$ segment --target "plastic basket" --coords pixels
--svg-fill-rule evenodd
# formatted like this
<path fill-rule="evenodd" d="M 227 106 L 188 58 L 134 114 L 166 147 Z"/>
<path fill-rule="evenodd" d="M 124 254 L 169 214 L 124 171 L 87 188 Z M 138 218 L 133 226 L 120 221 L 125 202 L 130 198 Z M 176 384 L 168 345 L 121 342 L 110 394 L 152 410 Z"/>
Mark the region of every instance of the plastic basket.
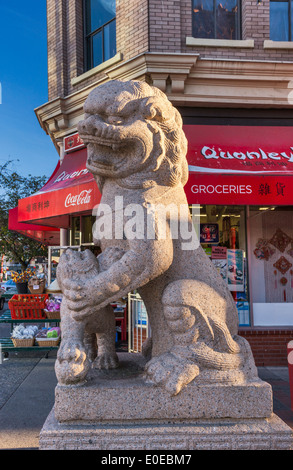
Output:
<path fill-rule="evenodd" d="M 46 315 L 44 311 L 45 305 L 49 297 L 49 294 L 36 294 L 38 295 L 30 294 L 16 294 L 9 300 L 8 304 L 11 314 L 11 318 L 20 320 L 33 319 L 46 319 Z"/>
<path fill-rule="evenodd" d="M 34 346 L 35 338 L 29 339 L 25 339 L 11 338 L 12 341 L 14 345 L 14 347 L 30 347 Z"/>

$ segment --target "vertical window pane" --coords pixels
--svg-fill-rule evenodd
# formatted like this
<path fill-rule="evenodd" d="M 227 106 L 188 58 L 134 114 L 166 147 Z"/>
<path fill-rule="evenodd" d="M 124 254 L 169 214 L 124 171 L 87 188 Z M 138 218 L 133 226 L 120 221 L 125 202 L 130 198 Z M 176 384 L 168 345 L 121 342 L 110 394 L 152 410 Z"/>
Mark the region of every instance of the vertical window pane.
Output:
<path fill-rule="evenodd" d="M 193 0 L 193 20 L 192 24 L 193 30 L 193 36 L 199 38 L 215 38 L 214 19 L 214 0 Z"/>
<path fill-rule="evenodd" d="M 94 67 L 102 63 L 103 61 L 103 44 L 102 31 L 100 31 L 92 37 L 93 60 L 93 62 L 92 66 Z"/>
<path fill-rule="evenodd" d="M 224 1 L 220 0 L 216 0 L 216 33 L 215 37 L 218 39 L 236 39 L 237 37 L 236 30 L 237 32 L 237 0 L 228 0 Z"/>
<path fill-rule="evenodd" d="M 91 9 L 90 4 L 91 6 L 91 0 L 85 0 L 85 31 L 86 35 L 90 33 L 91 31 Z"/>
<path fill-rule="evenodd" d="M 83 216 L 82 219 L 83 230 L 82 231 L 82 242 L 85 243 L 91 243 L 93 240 L 92 230 L 94 222 L 95 222 L 95 217 L 91 216 Z"/>
<path fill-rule="evenodd" d="M 270 39 L 276 41 L 289 41 L 289 5 L 287 1 L 270 1 Z"/>
<path fill-rule="evenodd" d="M 116 54 L 116 22 L 115 20 L 110 23 L 104 27 L 104 61 L 108 60 Z"/>
<path fill-rule="evenodd" d="M 80 245 L 80 217 L 72 217 L 71 222 L 72 238 L 71 243 L 72 241 L 72 245 Z"/>
<path fill-rule="evenodd" d="M 86 52 L 86 70 L 89 70 L 94 67 L 113 57 L 116 53 L 116 22 L 115 18 L 116 12 L 116 0 L 85 0 L 85 30 Z"/>
<path fill-rule="evenodd" d="M 92 32 L 99 28 L 103 25 L 108 22 L 115 17 L 116 13 L 116 0 L 91 0 L 90 3 L 91 28 L 91 32 Z"/>
<path fill-rule="evenodd" d="M 292 37 L 289 37 L 289 41 L 293 41 L 293 2 L 292 0 L 288 0 L 290 1 L 290 17 L 289 22 L 290 20 L 289 35 Z"/>

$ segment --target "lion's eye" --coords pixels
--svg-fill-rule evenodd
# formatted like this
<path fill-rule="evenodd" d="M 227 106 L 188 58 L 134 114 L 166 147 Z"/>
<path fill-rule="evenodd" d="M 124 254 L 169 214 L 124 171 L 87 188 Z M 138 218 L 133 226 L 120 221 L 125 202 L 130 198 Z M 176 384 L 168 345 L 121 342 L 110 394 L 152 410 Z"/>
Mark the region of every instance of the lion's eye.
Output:
<path fill-rule="evenodd" d="M 121 117 L 119 116 L 115 116 L 109 115 L 107 121 L 108 119 L 109 124 L 118 125 L 124 124 L 123 123 L 123 121 Z"/>

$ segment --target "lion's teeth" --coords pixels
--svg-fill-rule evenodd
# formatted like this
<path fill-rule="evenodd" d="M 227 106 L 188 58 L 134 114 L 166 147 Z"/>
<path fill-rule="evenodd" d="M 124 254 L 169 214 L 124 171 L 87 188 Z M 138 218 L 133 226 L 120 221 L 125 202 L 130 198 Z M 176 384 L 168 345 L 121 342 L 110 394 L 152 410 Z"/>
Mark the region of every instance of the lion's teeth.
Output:
<path fill-rule="evenodd" d="M 112 144 L 112 148 L 115 152 L 118 148 L 118 145 L 116 144 Z"/>

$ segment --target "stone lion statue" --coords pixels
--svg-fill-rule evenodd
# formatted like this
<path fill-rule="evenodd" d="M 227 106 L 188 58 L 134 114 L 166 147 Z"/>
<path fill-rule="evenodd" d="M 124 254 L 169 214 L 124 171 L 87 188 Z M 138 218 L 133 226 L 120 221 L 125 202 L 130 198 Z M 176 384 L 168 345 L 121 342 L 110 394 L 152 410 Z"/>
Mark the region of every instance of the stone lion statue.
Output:
<path fill-rule="evenodd" d="M 89 95 L 84 106 L 85 118 L 78 126 L 78 131 L 88 150 L 87 168 L 93 174 L 102 195 L 100 206 L 105 212 L 97 211 L 97 226 L 107 225 L 103 237 L 100 230 L 95 241 L 103 252 L 96 258 L 89 250 L 79 253 L 69 249 L 61 256 L 57 276 L 64 295 L 61 310 L 62 340 L 56 363 L 56 372 L 59 383 L 68 385 L 84 381 L 90 367 L 115 368 L 119 366 L 115 348 L 115 320 L 111 303 L 137 289 L 145 304 L 151 328 L 151 341 L 145 349 L 148 358 L 145 369 L 145 382 L 163 387 L 171 395 L 175 395 L 195 379 L 209 381 L 249 380 L 257 374 L 250 348 L 246 340 L 238 335 L 238 316 L 234 301 L 226 285 L 194 237 L 195 232 L 188 208 L 184 187 L 188 179 L 187 146 L 180 114 L 161 91 L 143 82 L 135 81 L 110 81 L 94 89 Z M 177 230 L 176 235 L 171 231 L 177 221 L 185 226 L 185 232 Z M 135 230 L 133 212 L 140 210 Z M 176 212 L 184 215 L 176 219 Z M 161 210 L 171 206 L 172 211 Z M 104 218 L 108 208 L 108 218 Z"/>

